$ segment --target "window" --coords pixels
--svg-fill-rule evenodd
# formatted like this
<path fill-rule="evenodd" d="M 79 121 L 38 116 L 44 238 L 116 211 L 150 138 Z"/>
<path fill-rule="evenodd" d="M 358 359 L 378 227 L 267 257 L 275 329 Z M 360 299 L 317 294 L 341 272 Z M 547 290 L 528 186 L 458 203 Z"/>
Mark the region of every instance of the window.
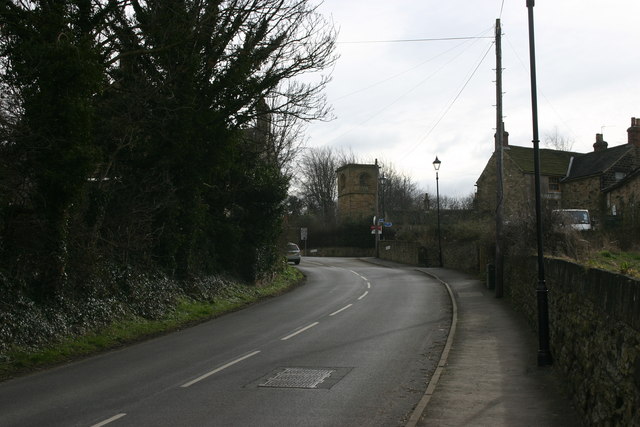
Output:
<path fill-rule="evenodd" d="M 369 186 L 370 176 L 366 173 L 361 173 L 359 177 L 359 185 L 363 187 L 367 187 Z"/>
<path fill-rule="evenodd" d="M 558 177 L 549 177 L 548 180 L 548 191 L 551 192 L 560 192 L 560 178 Z"/>

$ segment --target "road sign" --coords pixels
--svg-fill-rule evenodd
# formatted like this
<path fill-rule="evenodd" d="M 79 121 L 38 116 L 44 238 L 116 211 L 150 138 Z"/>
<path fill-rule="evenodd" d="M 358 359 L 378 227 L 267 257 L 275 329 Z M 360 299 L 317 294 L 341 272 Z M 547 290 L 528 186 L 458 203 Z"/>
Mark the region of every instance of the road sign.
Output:
<path fill-rule="evenodd" d="M 306 228 L 301 228 L 300 230 L 301 236 L 301 240 L 305 240 L 307 239 L 308 229 Z"/>
<path fill-rule="evenodd" d="M 390 222 L 384 222 L 384 227 L 392 227 L 392 223 Z"/>

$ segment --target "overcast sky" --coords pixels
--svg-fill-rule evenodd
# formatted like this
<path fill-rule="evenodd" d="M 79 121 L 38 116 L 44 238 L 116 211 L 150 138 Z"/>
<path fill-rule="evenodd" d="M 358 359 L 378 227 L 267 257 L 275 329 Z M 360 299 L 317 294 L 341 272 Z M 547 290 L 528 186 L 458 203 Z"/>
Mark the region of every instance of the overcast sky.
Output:
<path fill-rule="evenodd" d="M 339 28 L 338 47 L 339 59 L 332 72 L 333 79 L 327 89 L 327 100 L 333 107 L 334 121 L 311 124 L 307 130 L 307 147 L 328 146 L 350 150 L 361 159 L 371 162 L 375 158 L 410 176 L 424 190 L 435 193 L 435 174 L 432 163 L 436 156 L 443 162 L 439 173 L 441 194 L 458 197 L 475 193 L 474 185 L 493 151 L 496 116 L 495 64 L 496 58 L 494 39 L 496 18 L 502 22 L 504 121 L 512 145 L 532 146 L 531 104 L 527 11 L 526 0 L 326 0 L 319 9 Z M 630 117 L 640 117 L 640 0 L 537 0 L 534 9 L 540 136 L 542 149 L 546 135 L 556 134 L 574 141 L 572 151 L 591 152 L 596 133 L 603 133 L 609 147 L 626 143 Z M 452 38 L 441 41 L 387 42 L 381 41 Z"/>

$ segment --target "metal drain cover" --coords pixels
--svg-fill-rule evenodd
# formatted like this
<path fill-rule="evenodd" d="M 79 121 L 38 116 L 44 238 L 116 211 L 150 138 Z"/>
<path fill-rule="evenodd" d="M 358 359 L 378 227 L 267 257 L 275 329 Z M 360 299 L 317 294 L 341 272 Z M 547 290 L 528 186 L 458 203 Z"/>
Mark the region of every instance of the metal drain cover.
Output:
<path fill-rule="evenodd" d="M 345 376 L 352 368 L 315 368 L 293 367 L 286 367 L 277 369 L 257 382 L 257 387 L 280 388 L 324 389 L 329 389 Z"/>

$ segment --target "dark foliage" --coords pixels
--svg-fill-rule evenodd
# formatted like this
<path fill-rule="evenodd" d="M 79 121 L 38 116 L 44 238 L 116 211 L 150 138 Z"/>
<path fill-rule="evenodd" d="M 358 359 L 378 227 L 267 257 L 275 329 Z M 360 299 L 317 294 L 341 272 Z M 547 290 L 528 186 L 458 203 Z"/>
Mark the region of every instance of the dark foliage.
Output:
<path fill-rule="evenodd" d="M 11 0 L 0 3 L 0 265 L 3 289 L 0 304 L 20 304 L 36 318 L 55 314 L 55 308 L 82 302 L 87 308 L 76 323 L 81 325 L 100 312 L 118 312 L 122 300 L 134 306 L 136 314 L 153 317 L 155 308 L 162 309 L 170 287 L 218 274 L 236 274 L 251 282 L 269 275 L 280 263 L 278 243 L 289 180 L 291 137 L 300 120 L 322 118 L 327 112 L 321 93 L 327 78 L 307 84 L 293 80 L 302 73 L 322 70 L 332 64 L 335 32 L 307 1 L 255 0 L 194 2 L 179 0 L 157 1 Z M 112 274 L 103 286 L 104 269 L 124 272 L 122 281 Z M 274 123 L 284 124 L 292 129 L 274 129 Z"/>

